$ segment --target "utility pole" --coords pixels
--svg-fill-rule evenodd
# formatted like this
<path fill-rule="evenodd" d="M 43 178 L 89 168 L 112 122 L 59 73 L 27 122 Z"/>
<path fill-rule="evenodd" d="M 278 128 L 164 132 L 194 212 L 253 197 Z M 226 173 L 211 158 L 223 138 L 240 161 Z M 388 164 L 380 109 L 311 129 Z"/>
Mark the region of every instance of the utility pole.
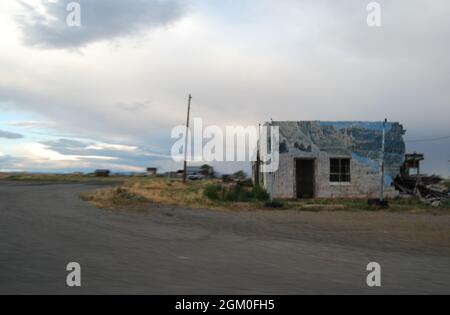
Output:
<path fill-rule="evenodd" d="M 187 118 L 186 129 L 185 137 L 184 156 L 184 165 L 183 178 L 183 182 L 186 183 L 187 179 L 187 159 L 188 145 L 189 127 L 190 117 L 191 103 L 192 97 L 189 93 L 188 106 Z"/>
<path fill-rule="evenodd" d="M 261 184 L 260 177 L 260 167 L 261 163 L 260 154 L 260 146 L 261 144 L 260 140 L 261 134 L 261 124 L 259 124 L 258 131 L 257 151 L 256 164 L 255 168 L 256 168 L 255 172 L 255 176 L 254 181 L 255 179 L 255 185 L 259 185 Z"/>
<path fill-rule="evenodd" d="M 386 118 L 384 122 L 383 123 L 382 136 L 382 140 L 381 159 L 381 177 L 380 196 L 380 201 L 383 202 L 384 202 L 384 176 L 385 178 L 384 172 L 385 164 L 384 166 L 385 152 L 385 135 L 386 131 L 385 130 L 387 122 L 387 120 Z"/>

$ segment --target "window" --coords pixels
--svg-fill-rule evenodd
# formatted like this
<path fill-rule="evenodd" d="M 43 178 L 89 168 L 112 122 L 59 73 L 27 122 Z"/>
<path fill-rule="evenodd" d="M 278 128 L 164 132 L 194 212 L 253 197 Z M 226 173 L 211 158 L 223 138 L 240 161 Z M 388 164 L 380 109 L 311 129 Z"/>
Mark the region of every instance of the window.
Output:
<path fill-rule="evenodd" d="M 332 158 L 334 159 L 330 159 L 330 182 L 334 183 L 349 182 L 351 181 L 350 166 L 350 159 L 348 158 Z"/>

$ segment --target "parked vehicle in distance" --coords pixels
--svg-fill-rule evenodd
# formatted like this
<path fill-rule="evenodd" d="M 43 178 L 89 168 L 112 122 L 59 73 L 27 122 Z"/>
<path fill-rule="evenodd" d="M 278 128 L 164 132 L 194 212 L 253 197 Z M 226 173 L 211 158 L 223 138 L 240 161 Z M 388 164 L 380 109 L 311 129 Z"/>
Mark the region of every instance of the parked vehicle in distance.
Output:
<path fill-rule="evenodd" d="M 190 174 L 192 175 L 188 175 L 188 180 L 194 181 L 199 180 L 203 180 L 204 178 L 204 176 L 200 174 Z"/>

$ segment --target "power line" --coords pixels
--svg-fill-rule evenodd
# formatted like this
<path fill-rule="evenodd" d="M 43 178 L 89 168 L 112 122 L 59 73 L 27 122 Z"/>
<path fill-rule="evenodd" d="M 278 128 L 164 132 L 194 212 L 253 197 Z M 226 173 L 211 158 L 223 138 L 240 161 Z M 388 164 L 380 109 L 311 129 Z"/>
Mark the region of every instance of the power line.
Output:
<path fill-rule="evenodd" d="M 410 140 L 409 140 L 404 141 L 408 143 L 425 142 L 430 142 L 444 140 L 450 139 L 450 136 L 446 136 L 444 137 L 434 138 L 426 139 Z"/>

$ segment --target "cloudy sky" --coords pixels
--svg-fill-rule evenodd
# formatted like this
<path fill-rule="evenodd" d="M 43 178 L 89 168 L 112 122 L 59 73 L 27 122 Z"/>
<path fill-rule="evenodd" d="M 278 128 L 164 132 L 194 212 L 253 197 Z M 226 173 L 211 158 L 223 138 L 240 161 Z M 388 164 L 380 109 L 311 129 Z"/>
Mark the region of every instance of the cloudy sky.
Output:
<path fill-rule="evenodd" d="M 190 0 L 79 0 L 81 8 L 81 27 L 69 27 L 66 22 L 68 0 L 1 0 L 0 8 L 0 171 L 88 171 L 98 168 L 107 168 L 119 171 L 141 171 L 143 167 L 156 165 L 166 169 L 177 167 L 168 158 L 174 140 L 170 140 L 171 129 L 185 121 L 187 94 L 194 94 L 192 117 L 201 117 L 206 125 L 254 125 L 267 120 L 383 120 L 400 121 L 407 130 L 408 149 L 426 153 L 425 171 L 450 176 L 450 139 L 419 141 L 450 136 L 450 40 L 450 3 L 446 0 L 409 0 L 381 1 L 381 27 L 368 27 L 366 6 L 371 1 L 357 0 L 232 0 L 224 1 Z"/>

